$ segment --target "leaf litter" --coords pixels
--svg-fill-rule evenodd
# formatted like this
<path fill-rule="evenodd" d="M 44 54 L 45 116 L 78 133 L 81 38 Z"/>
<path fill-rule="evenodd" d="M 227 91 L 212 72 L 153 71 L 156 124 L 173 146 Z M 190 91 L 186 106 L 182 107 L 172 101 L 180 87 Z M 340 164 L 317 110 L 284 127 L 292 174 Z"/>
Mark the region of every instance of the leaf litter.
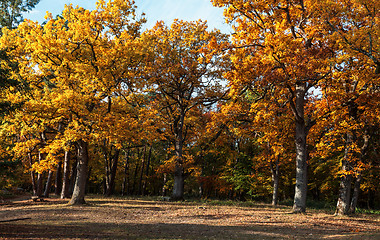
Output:
<path fill-rule="evenodd" d="M 380 220 L 378 215 L 361 215 L 337 217 L 329 213 L 311 210 L 304 214 L 291 214 L 291 208 L 285 207 L 275 208 L 265 204 L 258 204 L 248 207 L 215 205 L 192 202 L 169 202 L 141 199 L 119 198 L 107 198 L 99 196 L 90 196 L 86 198 L 87 204 L 83 206 L 67 206 L 68 201 L 57 198 L 50 198 L 43 202 L 34 202 L 28 199 L 8 201 L 0 204 L 0 239 L 361 239 L 380 239 Z M 12 219 L 21 219 L 13 222 Z"/>

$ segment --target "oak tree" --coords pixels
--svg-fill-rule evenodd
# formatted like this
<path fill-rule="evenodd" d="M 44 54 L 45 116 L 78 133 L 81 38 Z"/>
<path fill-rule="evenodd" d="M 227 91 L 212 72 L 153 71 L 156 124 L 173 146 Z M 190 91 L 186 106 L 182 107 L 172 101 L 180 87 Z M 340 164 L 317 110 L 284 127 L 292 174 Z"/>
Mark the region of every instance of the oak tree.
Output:
<path fill-rule="evenodd" d="M 146 32 L 144 37 L 148 40 L 153 53 L 152 58 L 148 64 L 146 74 L 147 89 L 155 94 L 155 98 L 151 105 L 152 110 L 156 115 L 159 122 L 164 123 L 160 128 L 161 136 L 171 142 L 175 155 L 173 161 L 174 183 L 172 199 L 182 199 L 184 192 L 184 182 L 186 175 L 186 167 L 193 159 L 186 151 L 194 139 L 194 125 L 197 121 L 198 116 L 203 113 L 205 107 L 213 105 L 224 93 L 221 83 L 222 77 L 222 68 L 223 57 L 216 46 L 223 44 L 227 41 L 226 36 L 215 30 L 208 30 L 206 22 L 199 21 L 195 22 L 188 22 L 175 20 L 170 27 L 159 21 L 154 28 Z"/>

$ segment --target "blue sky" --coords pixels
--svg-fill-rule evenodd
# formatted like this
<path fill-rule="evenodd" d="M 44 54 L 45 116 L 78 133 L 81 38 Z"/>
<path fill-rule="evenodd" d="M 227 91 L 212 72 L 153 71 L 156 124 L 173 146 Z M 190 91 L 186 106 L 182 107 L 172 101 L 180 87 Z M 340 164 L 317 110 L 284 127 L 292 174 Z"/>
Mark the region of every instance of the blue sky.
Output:
<path fill-rule="evenodd" d="M 224 23 L 223 10 L 212 6 L 211 0 L 135 0 L 139 13 L 144 12 L 148 21 L 145 27 L 150 29 L 159 20 L 163 20 L 169 25 L 176 18 L 188 21 L 201 19 L 203 20 L 207 20 L 209 28 L 216 28 L 225 33 L 230 33 L 230 27 Z M 94 9 L 95 7 L 96 0 L 41 0 L 39 4 L 30 12 L 23 16 L 26 18 L 39 21 L 40 23 L 44 21 L 44 17 L 47 11 L 51 12 L 54 16 L 61 13 L 65 4 L 73 3 L 74 7 L 78 5 L 87 9 Z"/>

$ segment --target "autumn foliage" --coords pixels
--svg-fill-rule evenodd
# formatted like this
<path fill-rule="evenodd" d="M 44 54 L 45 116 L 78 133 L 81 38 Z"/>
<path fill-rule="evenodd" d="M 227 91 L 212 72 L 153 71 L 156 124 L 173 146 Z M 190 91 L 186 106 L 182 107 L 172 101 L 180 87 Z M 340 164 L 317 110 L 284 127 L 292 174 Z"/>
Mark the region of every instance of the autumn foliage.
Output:
<path fill-rule="evenodd" d="M 44 24 L 26 20 L 13 30 L 4 28 L 0 43 L 1 72 L 0 101 L 2 119 L 0 135 L 0 166 L 6 166 L 0 187 L 29 186 L 35 195 L 42 197 L 53 189 L 64 198 L 71 196 L 71 204 L 84 203 L 85 191 L 108 194 L 171 194 L 173 199 L 182 199 L 186 196 L 271 200 L 273 205 L 293 198 L 293 212 L 305 212 L 308 199 L 328 202 L 337 201 L 337 214 L 353 213 L 357 207 L 379 207 L 374 200 L 380 196 L 380 190 L 376 181 L 380 173 L 378 158 L 379 140 L 380 29 L 380 2 L 374 0 L 326 1 L 296 1 L 212 0 L 214 6 L 224 8 L 225 21 L 231 25 L 234 33 L 229 36 L 208 28 L 207 23 L 201 20 L 190 22 L 175 20 L 170 24 L 160 21 L 151 29 L 144 30 L 144 15 L 138 15 L 133 1 L 99 1 L 93 11 L 68 5 L 60 16 L 54 17 L 48 13 Z M 22 177 L 21 182 L 13 181 L 12 173 Z"/>

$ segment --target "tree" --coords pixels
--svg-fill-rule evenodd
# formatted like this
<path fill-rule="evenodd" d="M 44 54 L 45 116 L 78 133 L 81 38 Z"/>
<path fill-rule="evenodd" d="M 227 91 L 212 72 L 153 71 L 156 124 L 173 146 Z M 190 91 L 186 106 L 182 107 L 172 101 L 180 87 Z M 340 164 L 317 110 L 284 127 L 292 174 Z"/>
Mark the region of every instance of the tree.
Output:
<path fill-rule="evenodd" d="M 315 87 L 330 74 L 329 59 L 332 55 L 324 41 L 316 23 L 312 17 L 312 11 L 319 6 L 308 1 L 261 1 L 241 0 L 237 1 L 221 0 L 213 0 L 215 6 L 226 7 L 225 14 L 227 21 L 233 24 L 235 32 L 233 38 L 235 47 L 231 51 L 231 56 L 235 69 L 227 74 L 232 89 L 231 95 L 239 95 L 242 88 L 247 87 L 260 90 L 260 92 L 272 91 L 271 97 L 286 102 L 293 114 L 295 134 L 296 170 L 296 179 L 293 212 L 304 212 L 306 208 L 307 178 L 307 136 L 311 128 L 315 123 L 315 116 L 305 114 L 305 106 L 309 97 L 309 90 Z"/>
<path fill-rule="evenodd" d="M 11 104 L 11 102 L 7 101 L 5 92 L 7 88 L 12 87 L 22 87 L 20 79 L 12 77 L 11 72 L 13 71 L 17 71 L 18 67 L 18 63 L 16 61 L 12 61 L 8 53 L 8 49 L 5 48 L 0 51 L 0 59 L 2 63 L 0 71 L 0 116 L 2 117 L 6 114 L 15 109 L 18 105 Z M 9 0 L 0 1 L 0 27 L 3 28 L 10 28 L 8 29 L 16 28 L 19 23 L 23 21 L 22 14 L 24 12 L 30 11 L 37 3 L 38 5 L 39 0 L 29 0 L 25 1 Z M 4 164 L 7 168 L 11 166 L 14 168 L 19 161 L 12 161 L 12 157 L 9 152 L 6 154 L 2 155 L 2 159 L 0 164 Z M 3 147 L 9 145 L 11 148 L 13 144 L 4 144 L 10 139 L 2 139 L 4 143 Z M 6 138 L 7 133 L 2 137 Z M 5 124 L 2 121 L 0 124 Z M 1 31 L 0 35 L 2 35 Z"/>
<path fill-rule="evenodd" d="M 321 9 L 329 9 L 326 11 L 318 10 L 315 15 L 325 26 L 324 34 L 333 45 L 337 52 L 333 74 L 332 83 L 326 89 L 324 96 L 329 106 L 333 110 L 331 114 L 327 124 L 331 130 L 322 142 L 320 147 L 330 145 L 327 149 L 343 151 L 341 163 L 342 167 L 340 173 L 341 181 L 336 213 L 344 215 L 355 212 L 363 172 L 368 166 L 368 150 L 370 146 L 372 127 L 378 125 L 377 117 L 380 111 L 376 101 L 379 97 L 380 64 L 379 39 L 379 31 L 378 26 L 380 5 L 378 1 L 354 1 L 323 2 Z M 339 142 L 338 137 L 334 140 L 331 136 L 341 136 L 345 136 L 345 142 Z M 353 180 L 355 180 L 353 190 L 351 191 Z M 329 150 L 324 152 L 328 154 Z M 336 145 L 335 149 L 332 145 Z"/>
<path fill-rule="evenodd" d="M 200 21 L 194 22 L 187 22 L 175 20 L 170 27 L 165 26 L 163 22 L 158 22 L 153 29 L 145 33 L 145 38 L 150 39 L 149 43 L 153 54 L 146 71 L 147 87 L 153 93 L 155 97 L 151 105 L 152 111 L 157 115 L 158 121 L 164 124 L 158 127 L 162 137 L 172 144 L 175 156 L 172 160 L 174 175 L 173 199 L 182 199 L 184 192 L 184 180 L 186 176 L 185 169 L 192 162 L 192 157 L 186 152 L 186 148 L 194 141 L 194 125 L 205 107 L 213 105 L 223 96 L 224 92 L 221 84 L 222 76 L 222 63 L 223 59 L 216 47 L 226 43 L 226 36 L 215 30 L 209 31 L 205 22 Z"/>
<path fill-rule="evenodd" d="M 294 144 L 292 144 L 292 136 L 293 138 L 292 129 L 293 121 L 291 114 L 286 106 L 285 102 L 280 102 L 275 99 L 270 99 L 275 102 L 268 103 L 267 101 L 259 101 L 254 105 L 254 110 L 258 112 L 254 118 L 253 124 L 258 134 L 258 139 L 257 141 L 261 148 L 261 152 L 258 157 L 259 165 L 263 165 L 270 169 L 272 180 L 272 205 L 277 206 L 279 197 L 280 173 L 286 171 L 280 171 L 280 165 L 284 168 L 288 165 L 292 163 L 292 159 L 294 159 Z"/>
<path fill-rule="evenodd" d="M 87 179 L 89 155 L 88 154 L 89 144 L 100 133 L 99 129 L 104 125 L 103 121 L 109 119 L 111 107 L 118 101 L 110 101 L 114 97 L 124 97 L 131 93 L 129 86 L 134 86 L 133 69 L 140 53 L 137 49 L 139 45 L 138 39 L 140 26 L 146 20 L 136 18 L 134 2 L 117 0 L 106 3 L 100 0 L 97 4 L 96 10 L 91 11 L 67 5 L 60 18 L 54 19 L 48 15 L 48 22 L 43 26 L 30 21 L 25 22 L 13 31 L 6 31 L 2 39 L 2 46 L 14 46 L 11 52 L 22 67 L 19 74 L 29 85 L 33 93 L 21 97 L 19 92 L 15 91 L 8 97 L 13 101 L 25 102 L 19 113 L 21 117 L 26 111 L 32 119 L 42 130 L 49 126 L 58 126 L 63 120 L 67 123 L 63 133 L 59 133 L 45 148 L 47 154 L 46 161 L 56 161 L 55 157 L 58 151 L 69 150 L 69 145 L 74 144 L 78 152 L 78 162 L 75 186 L 70 204 L 84 204 L 85 187 Z M 126 127 L 134 123 L 126 116 L 122 119 Z"/>
<path fill-rule="evenodd" d="M 1 1 L 0 2 L 0 26 L 1 28 L 6 27 L 10 29 L 18 28 L 16 27 L 24 20 L 22 14 L 26 12 L 30 11 L 41 1 L 39 0 L 3 0 Z"/>

